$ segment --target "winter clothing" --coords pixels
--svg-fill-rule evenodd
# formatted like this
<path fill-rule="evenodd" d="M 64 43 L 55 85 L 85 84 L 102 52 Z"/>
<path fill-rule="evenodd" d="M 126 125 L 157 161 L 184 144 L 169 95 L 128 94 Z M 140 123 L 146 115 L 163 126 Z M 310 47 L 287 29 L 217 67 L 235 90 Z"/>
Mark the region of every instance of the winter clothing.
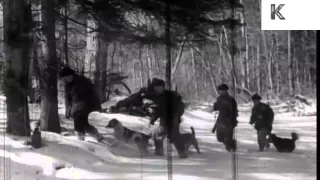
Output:
<path fill-rule="evenodd" d="M 165 86 L 165 82 L 161 79 L 155 78 L 153 78 L 151 84 L 152 87 L 157 86 L 163 86 L 164 87 Z"/>
<path fill-rule="evenodd" d="M 262 102 L 255 104 L 253 108 L 252 109 L 252 114 L 250 119 L 250 123 L 251 125 L 254 124 L 254 126 L 257 131 L 258 144 L 259 146 L 260 151 L 264 151 L 264 147 L 269 147 L 269 143 L 267 140 L 267 136 L 271 133 L 272 129 L 272 126 L 274 118 L 274 113 L 270 106 L 264 103 L 260 103 Z M 254 99 L 260 100 L 260 99 L 257 95 Z"/>
<path fill-rule="evenodd" d="M 129 108 L 129 107 L 134 106 L 141 107 L 143 104 L 143 99 L 140 93 L 136 93 L 132 94 L 128 97 L 120 101 L 116 104 L 116 108 L 124 107 Z"/>
<path fill-rule="evenodd" d="M 144 92 L 142 92 L 144 97 L 153 101 L 158 107 L 153 108 L 155 112 L 155 116 L 151 117 L 150 124 L 154 124 L 154 123 L 159 117 L 160 119 L 161 132 L 160 130 L 157 136 L 161 136 L 167 134 L 168 139 L 172 142 L 177 150 L 180 157 L 182 158 L 187 157 L 186 151 L 185 150 L 184 145 L 180 140 L 180 135 L 179 128 L 181 121 L 181 116 L 183 115 L 185 106 L 183 102 L 182 103 L 182 98 L 180 94 L 174 91 L 165 90 L 161 95 L 156 93 L 151 89 L 155 86 L 164 86 L 164 81 L 160 79 L 154 78 L 152 81 L 151 86 Z M 155 143 L 156 147 L 156 152 L 162 154 L 163 148 L 163 138 L 158 138 L 160 142 Z"/>
<path fill-rule="evenodd" d="M 96 111 L 100 111 L 102 110 L 97 92 L 96 92 L 92 83 L 88 78 L 74 74 L 72 82 L 66 84 L 66 96 L 67 112 L 66 117 L 70 119 L 70 117 L 74 119 L 74 128 L 77 133 L 80 137 L 86 133 L 88 133 L 94 136 L 98 139 L 102 138 L 98 132 L 96 128 L 89 124 L 88 120 L 88 116 L 91 112 Z M 69 74 L 67 73 L 59 73 L 62 74 Z"/>
<path fill-rule="evenodd" d="M 149 109 L 150 104 L 144 104 L 142 95 L 141 95 L 140 91 L 136 93 L 135 93 L 124 99 L 118 102 L 115 106 L 111 106 L 109 112 L 114 113 L 124 113 L 135 116 L 140 116 L 142 117 L 147 116 L 151 117 L 153 116 L 153 112 Z"/>
<path fill-rule="evenodd" d="M 165 90 L 163 94 L 159 95 L 154 94 L 150 96 L 146 97 L 151 100 L 158 106 L 154 108 L 154 109 L 158 117 L 160 117 L 160 125 L 165 126 L 172 124 L 174 121 L 171 120 L 176 120 L 179 125 L 181 121 L 180 117 L 183 115 L 184 111 L 184 103 L 182 102 L 182 98 L 180 94 L 174 91 L 171 91 Z M 154 123 L 155 119 L 150 123 Z"/>
<path fill-rule="evenodd" d="M 216 124 L 216 129 L 217 133 L 216 134 L 218 141 L 224 143 L 225 146 L 228 151 L 232 150 L 231 149 L 235 150 L 235 140 L 233 140 L 233 134 L 234 129 L 237 125 L 238 121 L 237 120 L 238 113 L 237 104 L 234 98 L 232 97 L 228 94 L 223 94 L 217 98 L 217 100 L 214 104 L 214 108 L 212 109 L 219 111 L 219 113 Z"/>
<path fill-rule="evenodd" d="M 232 97 L 228 94 L 224 94 L 220 96 L 219 96 L 213 106 L 213 110 L 219 111 L 219 115 L 217 120 L 219 125 L 221 124 L 224 126 L 233 127 L 233 128 L 237 126 L 238 121 L 237 120 L 238 113 L 237 104 L 234 98 Z"/>
<path fill-rule="evenodd" d="M 75 74 L 75 71 L 68 67 L 66 67 L 62 69 L 59 74 L 59 77 L 62 78 L 66 76 L 73 75 Z"/>
<path fill-rule="evenodd" d="M 237 149 L 234 147 L 236 146 L 235 144 L 235 140 L 233 139 L 234 129 L 231 127 L 227 127 L 223 128 L 217 128 L 216 133 L 216 137 L 218 141 L 224 144 L 227 151 L 231 151 L 233 148 L 233 150 Z"/>
<path fill-rule="evenodd" d="M 269 148 L 270 147 L 269 143 L 267 139 L 268 134 L 270 133 L 268 129 L 263 128 L 258 131 L 257 132 L 257 139 L 259 147 L 259 150 L 262 151 L 263 151 L 265 147 Z"/>
<path fill-rule="evenodd" d="M 254 94 L 251 98 L 252 101 L 259 100 L 263 99 L 262 98 L 259 94 Z"/>
<path fill-rule="evenodd" d="M 227 91 L 229 89 L 227 85 L 223 83 L 221 84 L 216 88 L 219 90 L 223 91 Z"/>
<path fill-rule="evenodd" d="M 250 120 L 250 124 L 255 124 L 254 126 L 256 130 L 259 130 L 263 128 L 268 129 L 271 133 L 274 117 L 274 113 L 270 106 L 264 103 L 261 102 L 257 104 L 252 108 L 252 114 Z"/>

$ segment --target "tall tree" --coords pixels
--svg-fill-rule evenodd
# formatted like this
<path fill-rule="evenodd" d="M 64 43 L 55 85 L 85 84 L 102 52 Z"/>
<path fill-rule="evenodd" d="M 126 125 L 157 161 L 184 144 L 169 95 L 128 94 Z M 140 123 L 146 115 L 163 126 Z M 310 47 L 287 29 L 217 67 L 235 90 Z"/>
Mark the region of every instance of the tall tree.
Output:
<path fill-rule="evenodd" d="M 294 91 L 294 87 L 293 74 L 293 63 L 292 48 L 293 50 L 292 45 L 292 43 L 291 38 L 292 40 L 291 31 L 288 31 L 288 68 L 289 66 L 288 71 L 288 78 L 289 88 L 289 92 L 290 96 L 292 96 Z"/>
<path fill-rule="evenodd" d="M 57 73 L 58 67 L 56 51 L 55 26 L 55 11 L 54 6 L 55 8 L 54 0 L 41 0 L 41 7 L 43 30 L 43 37 L 44 41 L 42 43 L 42 48 L 44 55 L 44 60 L 41 65 L 43 74 L 42 77 L 43 85 L 42 89 L 43 89 L 41 105 L 41 129 L 52 132 L 60 133 L 61 129 L 58 112 L 57 85 Z"/>
<path fill-rule="evenodd" d="M 171 22 L 171 17 L 170 12 L 171 10 L 170 5 L 168 1 L 166 1 L 165 10 L 166 14 L 165 19 L 166 17 L 165 30 L 165 34 L 166 54 L 166 66 L 165 73 L 166 85 L 169 90 L 173 89 L 172 88 L 171 75 L 171 63 L 172 65 L 171 54 L 171 34 L 170 30 Z"/>
<path fill-rule="evenodd" d="M 28 136 L 30 133 L 30 127 L 27 94 L 28 90 L 29 60 L 29 48 L 32 42 L 30 33 L 32 26 L 31 4 L 24 0 L 4 0 L 3 3 L 4 35 L 4 50 L 6 65 L 4 80 L 4 91 L 6 96 L 7 110 L 7 133 L 23 136 Z"/>

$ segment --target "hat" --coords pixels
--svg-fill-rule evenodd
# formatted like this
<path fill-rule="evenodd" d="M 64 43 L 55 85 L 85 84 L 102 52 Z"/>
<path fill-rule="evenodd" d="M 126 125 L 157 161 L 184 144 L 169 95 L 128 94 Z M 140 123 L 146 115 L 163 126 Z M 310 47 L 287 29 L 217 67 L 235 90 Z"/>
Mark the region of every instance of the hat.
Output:
<path fill-rule="evenodd" d="M 217 88 L 217 89 L 222 91 L 227 90 L 228 90 L 228 86 L 225 84 L 224 83 L 220 84 Z"/>
<path fill-rule="evenodd" d="M 71 75 L 75 74 L 75 71 L 68 67 L 63 68 L 60 72 L 59 75 L 60 78 Z"/>
<path fill-rule="evenodd" d="M 253 101 L 257 100 L 261 100 L 262 98 L 259 94 L 255 93 L 256 94 L 252 95 L 251 100 Z"/>
<path fill-rule="evenodd" d="M 155 78 L 153 78 L 151 84 L 152 87 L 157 86 L 165 86 L 165 82 L 161 79 Z"/>

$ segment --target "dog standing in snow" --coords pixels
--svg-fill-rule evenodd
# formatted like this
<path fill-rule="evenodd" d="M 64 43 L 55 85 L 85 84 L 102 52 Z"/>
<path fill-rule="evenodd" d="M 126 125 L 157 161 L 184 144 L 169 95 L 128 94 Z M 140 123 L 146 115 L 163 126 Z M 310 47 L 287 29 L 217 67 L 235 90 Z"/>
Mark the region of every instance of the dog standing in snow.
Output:
<path fill-rule="evenodd" d="M 269 137 L 269 142 L 273 144 L 279 153 L 280 152 L 285 152 L 289 153 L 293 152 L 296 146 L 295 145 L 295 141 L 299 139 L 299 135 L 297 133 L 293 132 L 291 134 L 291 139 L 287 138 L 281 138 L 276 136 L 276 134 L 271 134 Z"/>
<path fill-rule="evenodd" d="M 198 142 L 195 136 L 195 132 L 193 127 L 190 127 L 192 133 L 188 133 L 180 134 L 181 139 L 183 142 L 185 146 L 185 150 L 187 153 L 189 148 L 191 144 L 192 145 L 193 145 L 197 151 L 198 153 L 199 154 L 200 154 L 200 150 L 199 147 Z"/>
<path fill-rule="evenodd" d="M 143 133 L 131 130 L 123 126 L 121 122 L 118 120 L 114 118 L 115 119 L 111 119 L 107 125 L 106 128 L 113 128 L 114 132 L 114 135 L 118 142 L 131 143 L 136 144 L 141 155 L 145 155 L 149 153 L 148 151 L 149 139 L 153 136 L 144 134 Z M 116 145 L 117 143 L 113 144 Z"/>

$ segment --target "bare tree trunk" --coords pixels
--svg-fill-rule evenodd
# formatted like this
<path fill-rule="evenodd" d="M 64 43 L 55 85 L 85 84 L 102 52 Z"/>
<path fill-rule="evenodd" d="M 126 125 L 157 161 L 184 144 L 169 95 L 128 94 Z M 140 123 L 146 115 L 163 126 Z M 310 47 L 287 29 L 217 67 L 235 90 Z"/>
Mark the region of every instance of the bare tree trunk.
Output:
<path fill-rule="evenodd" d="M 313 89 L 313 82 L 312 73 L 308 67 L 308 82 L 307 80 L 308 84 L 308 88 L 310 89 Z"/>
<path fill-rule="evenodd" d="M 98 32 L 90 32 L 91 30 L 91 28 L 87 28 L 86 37 L 86 49 L 84 67 L 85 75 L 89 78 L 93 80 L 94 78 L 94 76 L 92 72 L 95 72 L 95 68 L 96 68 L 94 63 L 97 57 L 98 41 Z M 88 27 L 97 28 L 98 26 L 97 22 L 88 15 L 87 20 L 87 25 Z"/>
<path fill-rule="evenodd" d="M 189 72 L 187 65 L 182 66 L 185 67 L 182 69 L 184 69 L 186 77 L 186 81 L 187 83 L 185 87 L 186 87 L 186 90 L 187 94 L 190 94 L 190 89 L 189 91 L 190 87 L 189 89 L 189 83 L 191 78 L 190 77 L 190 72 L 189 74 L 190 70 Z M 177 84 L 176 87 L 177 89 Z"/>
<path fill-rule="evenodd" d="M 159 65 L 160 67 L 159 62 L 158 54 L 156 48 L 157 47 L 153 47 L 153 54 L 155 63 L 156 71 L 157 72 L 159 72 L 160 69 L 158 68 L 160 68 Z"/>
<path fill-rule="evenodd" d="M 305 45 L 303 38 L 304 34 L 303 31 L 293 31 L 292 34 L 293 39 L 294 43 L 294 46 L 293 46 L 295 53 L 292 52 L 292 55 L 295 57 L 293 61 L 294 61 L 295 69 L 295 80 L 294 84 L 296 85 L 296 92 L 300 94 L 301 93 L 301 79 L 303 79 L 301 71 L 303 71 L 303 67 L 302 64 L 306 63 L 305 56 L 306 56 L 305 52 L 305 48 L 304 43 Z"/>
<path fill-rule="evenodd" d="M 192 47 L 190 50 L 191 54 L 193 71 L 194 76 L 196 76 L 196 71 L 197 73 L 196 69 L 196 65 L 195 61 L 196 63 L 195 59 L 194 50 Z M 196 77 L 195 80 L 197 82 L 193 83 L 195 84 L 196 93 L 196 97 L 200 96 L 199 95 L 199 89 L 197 79 Z"/>
<path fill-rule="evenodd" d="M 39 92 L 40 92 L 39 90 L 41 85 L 39 84 L 41 76 L 40 67 L 39 68 L 38 57 L 38 50 L 37 52 L 38 46 L 38 42 L 36 42 L 35 38 L 37 37 L 33 36 L 34 41 L 32 47 L 31 46 L 32 51 L 31 66 L 30 70 L 29 68 L 30 74 L 31 84 L 29 84 L 29 90 L 28 95 L 29 93 L 29 98 L 32 103 L 39 102 L 40 98 L 41 98 Z"/>
<path fill-rule="evenodd" d="M 116 44 L 114 41 L 112 45 L 113 48 L 111 56 L 111 62 L 110 69 L 113 69 L 114 67 L 114 58 L 116 50 Z"/>
<path fill-rule="evenodd" d="M 256 66 L 257 72 L 257 88 L 258 92 L 256 93 L 261 94 L 261 71 L 260 67 L 261 69 L 260 64 L 261 64 L 260 61 L 260 42 L 261 41 L 257 40 L 257 68 Z M 259 7 L 257 11 L 258 11 L 259 14 L 261 11 L 260 7 L 261 3 L 261 0 L 258 0 L 257 3 L 258 3 L 258 7 Z"/>
<path fill-rule="evenodd" d="M 95 64 L 94 79 L 94 83 L 97 94 L 98 93 L 100 101 L 101 100 L 102 100 L 101 94 L 100 90 L 101 92 L 101 40 L 99 34 L 96 34 L 95 40 L 96 42 L 96 49 L 92 51 L 95 51 Z"/>
<path fill-rule="evenodd" d="M 309 85 L 308 75 L 308 71 L 306 67 L 304 67 L 303 70 L 303 79 L 304 85 L 303 83 L 304 88 L 303 89 L 303 93 L 306 94 L 308 93 Z"/>
<path fill-rule="evenodd" d="M 207 71 L 206 71 L 204 72 L 203 73 L 203 89 L 207 89 Z"/>
<path fill-rule="evenodd" d="M 210 67 L 208 71 L 209 74 L 210 72 L 210 76 L 209 77 L 212 85 L 212 89 L 216 96 L 218 96 L 217 85 L 213 71 L 211 67 Z"/>
<path fill-rule="evenodd" d="M 293 95 L 294 91 L 293 86 L 293 80 L 292 82 L 293 76 L 293 67 L 292 56 L 291 37 L 291 31 L 288 31 L 288 68 L 289 66 L 288 72 L 288 76 L 289 88 L 289 92 L 290 96 Z"/>
<path fill-rule="evenodd" d="M 166 53 L 166 60 L 165 73 L 166 87 L 168 90 L 172 90 L 171 73 L 172 75 L 171 68 L 172 63 L 171 54 L 171 37 L 170 28 L 171 18 L 170 16 L 171 8 L 168 2 L 170 1 L 168 0 L 166 0 L 165 11 L 166 16 L 165 19 L 165 31 Z M 167 139 L 167 170 L 168 172 L 172 172 L 172 150 L 172 146 Z M 168 173 L 168 179 L 173 179 L 172 177 L 172 173 Z M 169 128 L 173 126 L 169 124 Z M 169 112 L 166 113 L 170 113 L 170 110 Z M 173 131 L 172 134 L 174 134 Z M 173 143 L 176 144 L 176 142 Z"/>
<path fill-rule="evenodd" d="M 281 90 L 281 86 L 280 88 L 281 84 L 281 75 L 280 70 L 279 63 L 276 62 L 275 66 L 276 70 L 275 68 L 276 72 L 276 95 L 277 93 L 278 97 Z"/>
<path fill-rule="evenodd" d="M 64 12 L 65 18 L 63 23 L 65 35 L 64 38 L 64 46 L 63 46 L 64 48 L 65 62 L 68 67 L 69 65 L 69 59 L 68 55 L 69 57 L 68 50 L 68 4 L 67 2 L 64 8 Z M 66 87 L 66 83 L 64 86 L 64 95 L 65 97 L 67 96 Z M 67 106 L 67 102 L 65 98 L 65 107 L 68 107 Z M 68 110 L 68 109 L 66 108 L 65 112 L 66 115 Z"/>
<path fill-rule="evenodd" d="M 273 88 L 272 73 L 272 57 L 270 55 L 269 50 L 267 45 L 266 36 L 264 31 L 261 31 L 263 40 L 264 52 L 266 58 L 268 74 L 269 88 L 270 91 L 273 92 Z"/>
<path fill-rule="evenodd" d="M 206 61 L 204 56 L 203 56 L 198 48 L 192 45 L 194 49 L 194 51 L 195 49 L 198 55 L 199 55 L 203 65 L 208 73 L 209 73 L 210 76 L 209 77 L 211 82 L 212 88 L 213 92 L 214 90 L 215 95 L 218 95 L 217 86 L 216 79 L 215 81 L 215 76 L 213 72 L 213 70 L 210 63 L 209 63 L 207 59 Z"/>
<path fill-rule="evenodd" d="M 245 57 L 243 57 L 243 54 L 240 50 L 239 55 L 240 58 L 239 59 L 240 63 L 239 61 L 240 67 L 240 73 L 242 78 L 240 78 L 240 83 L 242 88 L 245 88 L 245 80 L 246 82 L 245 75 Z M 245 56 L 245 53 L 244 54 Z"/>
<path fill-rule="evenodd" d="M 150 79 L 151 78 L 153 74 L 152 73 L 152 66 L 150 52 L 150 45 L 147 46 L 147 52 L 146 50 L 147 54 L 147 61 L 148 71 L 147 69 L 148 73 L 148 78 L 146 79 Z"/>
<path fill-rule="evenodd" d="M 110 59 L 111 60 L 110 64 L 110 68 L 112 71 L 110 72 L 115 72 L 113 71 L 115 67 L 114 63 L 114 59 L 116 51 L 117 46 L 116 42 L 113 42 L 112 45 L 112 49 L 113 47 Z M 106 97 L 106 101 L 109 100 L 110 95 L 111 91 L 111 86 L 108 85 L 110 84 L 106 84 L 106 90 L 105 90 L 107 93 Z M 106 60 L 108 56 L 108 51 L 106 51 Z M 105 66 L 107 66 L 106 71 L 107 74 L 108 66 L 108 65 Z M 106 73 L 106 78 L 108 78 L 108 76 Z"/>
<path fill-rule="evenodd" d="M 257 81 L 257 90 L 258 92 L 256 93 L 261 94 L 261 74 L 260 67 L 261 69 L 260 64 L 260 44 L 258 43 L 260 43 L 258 40 L 257 47 L 257 58 L 256 56 L 257 60 L 257 68 L 256 66 L 257 74 L 256 73 Z"/>
<path fill-rule="evenodd" d="M 268 59 L 267 64 L 268 62 L 268 73 L 269 87 L 269 91 L 272 92 L 273 92 L 273 85 L 274 87 L 273 83 L 272 74 L 273 61 L 273 57 L 272 56 Z"/>
<path fill-rule="evenodd" d="M 276 74 L 275 72 L 276 78 L 275 76 L 276 82 L 276 93 L 278 97 L 279 95 L 281 90 L 280 88 L 281 82 L 280 84 L 281 80 L 281 76 L 279 64 L 276 60 L 275 62 L 274 60 L 275 66 Z M 276 32 L 274 32 L 275 40 L 275 47 L 276 49 L 275 54 L 275 58 L 278 59 L 279 57 L 279 46 L 278 33 Z"/>
<path fill-rule="evenodd" d="M 171 76 L 172 74 L 171 68 L 172 64 L 171 49 L 171 39 L 170 26 L 171 20 L 170 13 L 171 11 L 170 6 L 167 2 L 166 4 L 166 9 L 165 7 L 166 15 L 165 32 L 166 50 L 166 60 L 165 73 L 165 77 L 167 89 L 171 90 L 172 88 Z"/>
<path fill-rule="evenodd" d="M 118 71 L 119 73 L 122 72 L 123 62 L 123 58 L 120 57 L 118 61 L 119 62 L 118 67 Z M 122 47 L 120 43 L 118 44 L 119 46 L 119 54 L 122 53 Z"/>
<path fill-rule="evenodd" d="M 64 46 L 65 62 L 68 66 L 69 64 L 69 59 L 68 55 L 69 57 L 68 50 L 68 10 L 69 5 L 67 2 L 64 8 L 64 12 L 65 18 L 63 24 L 64 22 L 64 30 L 65 34 L 64 39 Z"/>
<path fill-rule="evenodd" d="M 140 80 L 141 86 L 144 86 L 144 69 L 142 57 L 142 46 L 139 45 L 138 59 L 140 63 Z"/>
<path fill-rule="evenodd" d="M 245 31 L 244 32 L 245 36 L 244 34 L 245 38 L 245 58 L 243 63 L 245 64 L 243 64 L 244 68 L 244 83 L 245 81 L 244 85 L 247 90 L 249 86 L 249 78 L 248 73 L 249 75 L 249 68 L 248 66 L 249 62 L 248 64 L 249 58 L 249 50 L 247 32 L 247 27 L 244 27 Z"/>
<path fill-rule="evenodd" d="M 301 94 L 301 88 L 300 81 L 300 77 L 299 62 L 297 58 L 295 60 L 295 65 L 296 73 L 294 74 L 296 74 L 295 78 L 296 76 L 295 80 L 296 86 L 296 90 L 298 94 Z"/>
<path fill-rule="evenodd" d="M 27 94 L 28 90 L 29 58 L 29 48 L 31 44 L 31 36 L 30 32 L 32 23 L 31 6 L 24 1 L 16 0 L 4 0 L 3 3 L 4 41 L 4 50 L 6 67 L 4 75 L 4 91 L 6 96 L 7 112 L 7 125 L 6 132 L 10 134 L 22 136 L 30 136 L 30 125 Z"/>
<path fill-rule="evenodd" d="M 184 39 L 183 42 L 180 44 L 178 52 L 176 58 L 174 66 L 172 70 L 172 72 L 171 76 L 173 76 L 176 72 L 180 63 L 181 57 L 183 53 L 184 47 L 186 41 Z M 173 78 L 174 80 L 174 77 Z"/>
<path fill-rule="evenodd" d="M 42 44 L 42 47 L 44 55 L 44 65 L 45 69 L 43 71 L 43 90 L 41 105 L 41 129 L 52 132 L 60 133 L 61 130 L 58 113 L 57 86 L 57 64 L 55 32 L 55 17 L 54 0 L 42 0 L 42 11 L 43 27 L 44 31 L 43 36 L 45 40 Z"/>
<path fill-rule="evenodd" d="M 133 80 L 131 81 L 134 83 L 136 79 L 136 70 L 135 59 L 133 58 L 132 62 L 133 66 L 132 64 L 133 68 L 131 70 Z"/>
<path fill-rule="evenodd" d="M 101 80 L 100 85 L 99 94 L 101 102 L 105 102 L 107 100 L 106 95 L 106 91 L 107 73 L 108 55 L 108 47 L 109 47 L 107 43 L 102 43 L 100 44 L 101 46 L 100 58 L 101 66 Z"/>

